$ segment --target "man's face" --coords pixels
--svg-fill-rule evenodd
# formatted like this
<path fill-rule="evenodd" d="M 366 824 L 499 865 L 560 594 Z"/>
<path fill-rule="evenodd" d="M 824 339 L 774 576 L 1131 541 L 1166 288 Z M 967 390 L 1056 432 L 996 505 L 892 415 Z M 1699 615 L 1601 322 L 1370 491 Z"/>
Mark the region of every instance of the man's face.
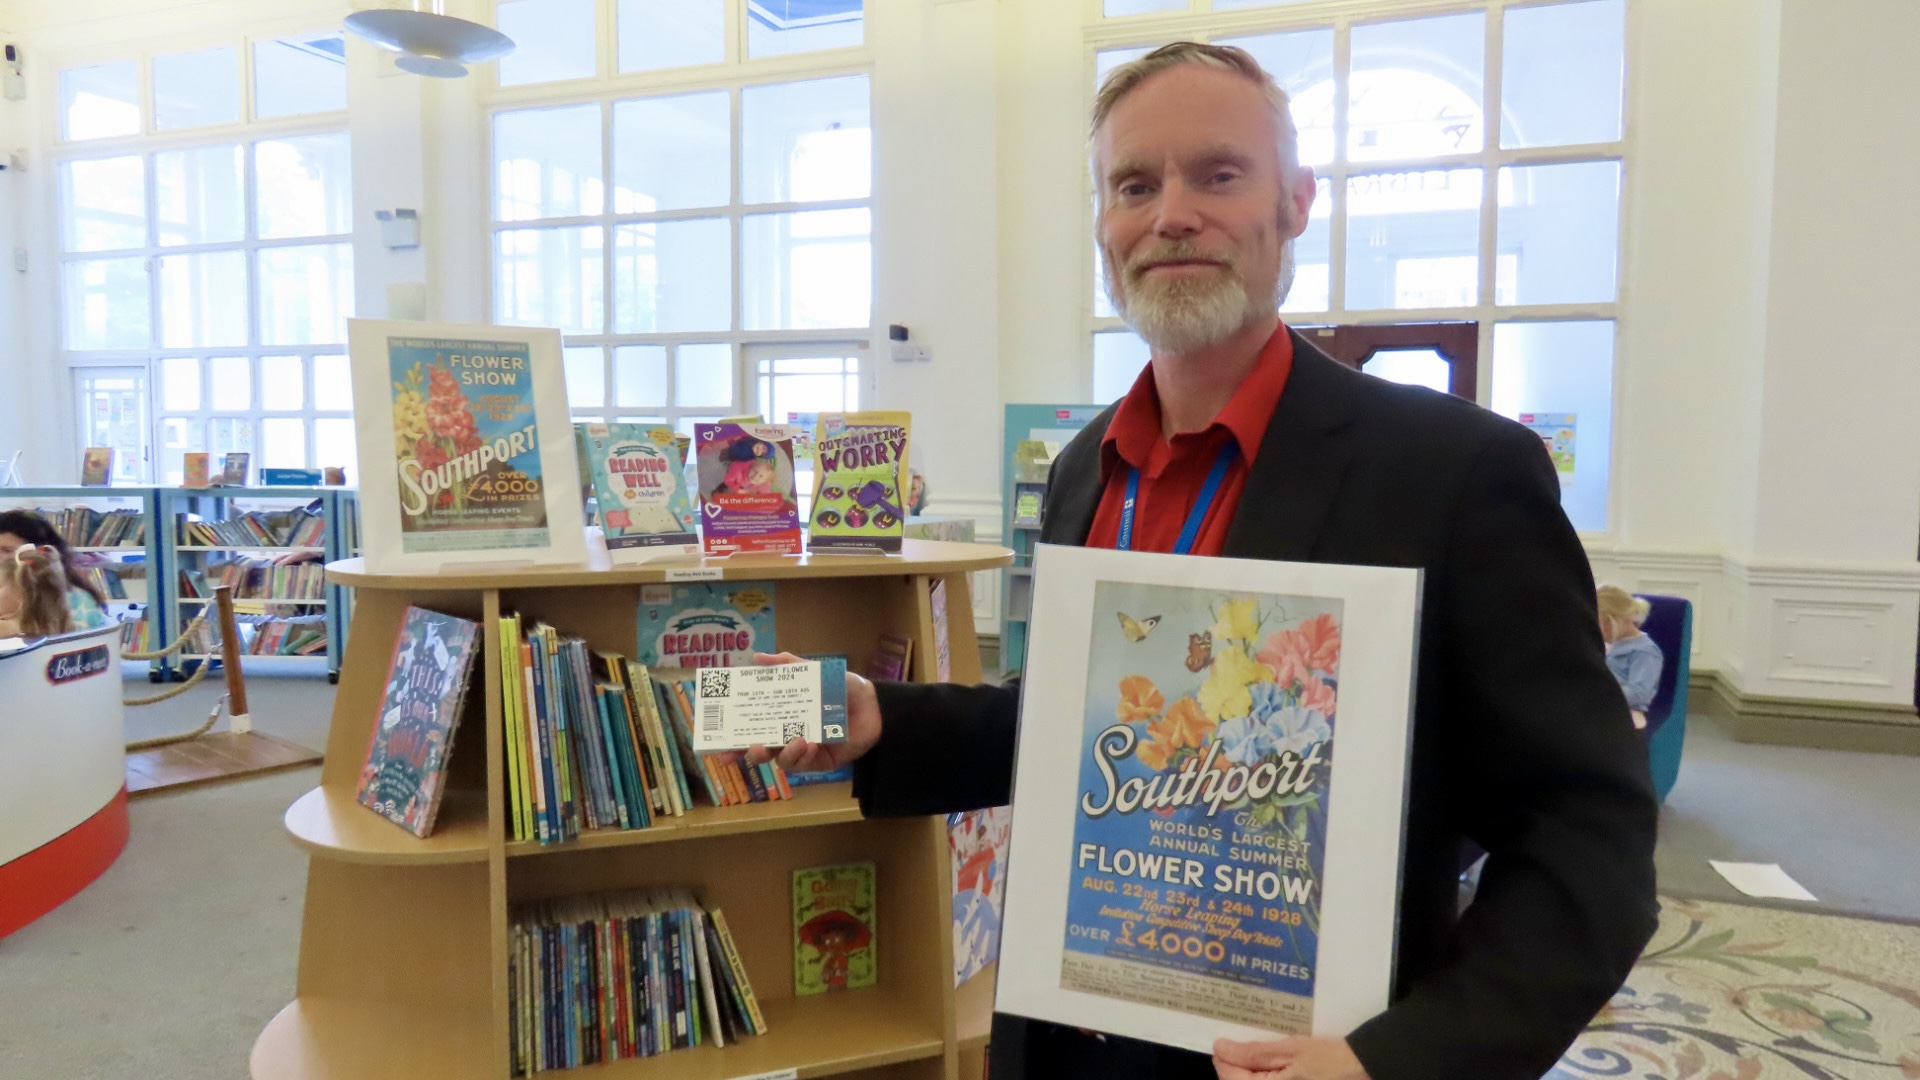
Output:
<path fill-rule="evenodd" d="M 1292 277 L 1292 240 L 1305 227 L 1314 192 L 1312 171 L 1300 167 L 1288 181 L 1281 176 L 1280 135 L 1269 103 L 1258 87 L 1237 74 L 1189 63 L 1155 73 L 1115 106 L 1096 136 L 1094 165 L 1101 194 L 1099 239 L 1114 306 L 1158 353 L 1180 353 L 1215 345 L 1251 323 L 1274 316 Z"/>

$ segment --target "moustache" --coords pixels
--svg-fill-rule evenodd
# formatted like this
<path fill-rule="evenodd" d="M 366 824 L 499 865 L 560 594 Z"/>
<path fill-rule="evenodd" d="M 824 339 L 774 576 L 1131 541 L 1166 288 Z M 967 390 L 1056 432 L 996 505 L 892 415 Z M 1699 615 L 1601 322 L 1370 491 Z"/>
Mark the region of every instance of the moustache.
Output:
<path fill-rule="evenodd" d="M 1131 282 L 1137 282 L 1150 270 L 1158 265 L 1175 262 L 1200 262 L 1214 265 L 1231 274 L 1237 272 L 1233 262 L 1229 257 L 1203 253 L 1189 244 L 1176 243 L 1163 245 L 1133 258 L 1127 263 L 1126 270 L 1127 279 Z"/>

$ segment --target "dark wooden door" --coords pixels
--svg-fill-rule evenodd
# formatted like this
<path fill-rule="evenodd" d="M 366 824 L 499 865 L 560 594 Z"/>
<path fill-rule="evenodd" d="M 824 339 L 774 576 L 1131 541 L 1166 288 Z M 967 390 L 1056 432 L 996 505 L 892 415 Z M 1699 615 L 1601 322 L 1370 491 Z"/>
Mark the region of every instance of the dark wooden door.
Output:
<path fill-rule="evenodd" d="M 1335 359 L 1359 370 L 1397 381 L 1427 385 L 1470 400 L 1477 399 L 1478 324 L 1472 321 L 1297 327 L 1301 334 Z"/>

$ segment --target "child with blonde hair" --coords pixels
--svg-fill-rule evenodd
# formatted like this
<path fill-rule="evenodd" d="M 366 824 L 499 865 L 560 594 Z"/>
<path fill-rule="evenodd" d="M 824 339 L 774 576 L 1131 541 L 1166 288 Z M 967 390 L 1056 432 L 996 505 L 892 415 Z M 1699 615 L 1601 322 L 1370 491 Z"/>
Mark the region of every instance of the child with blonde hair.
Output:
<path fill-rule="evenodd" d="M 56 551 L 25 543 L 0 561 L 0 637 L 45 637 L 68 633 L 74 628 L 67 601 L 68 583 L 62 562 Z"/>
<path fill-rule="evenodd" d="M 1601 585 L 1597 590 L 1600 628 L 1607 646 L 1606 662 L 1625 695 L 1636 729 L 1647 727 L 1647 714 L 1657 690 L 1664 665 L 1664 657 L 1658 645 L 1640 629 L 1650 610 L 1649 603 L 1617 586 Z"/>

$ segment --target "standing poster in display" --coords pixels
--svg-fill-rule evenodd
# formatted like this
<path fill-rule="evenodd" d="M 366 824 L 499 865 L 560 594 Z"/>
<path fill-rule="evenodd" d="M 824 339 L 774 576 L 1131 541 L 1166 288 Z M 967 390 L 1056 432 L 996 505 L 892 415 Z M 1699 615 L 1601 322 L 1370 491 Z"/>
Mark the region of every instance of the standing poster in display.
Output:
<path fill-rule="evenodd" d="M 1420 574 L 1415 570 L 1236 560 L 1041 546 L 1036 557 L 1032 635 L 1021 713 L 1061 721 L 1020 725 L 1014 801 L 1021 825 L 1012 836 L 996 1006 L 1000 1011 L 1207 1052 L 1216 1038 L 1270 1038 L 1276 1034 L 1344 1035 L 1389 1003 L 1402 837 Z"/>
<path fill-rule="evenodd" d="M 363 545 L 370 571 L 426 571 L 457 563 L 583 563 L 586 559 L 578 469 L 557 330 L 540 328 L 448 325 L 403 321 L 351 320 L 349 325 L 361 489 Z"/>

